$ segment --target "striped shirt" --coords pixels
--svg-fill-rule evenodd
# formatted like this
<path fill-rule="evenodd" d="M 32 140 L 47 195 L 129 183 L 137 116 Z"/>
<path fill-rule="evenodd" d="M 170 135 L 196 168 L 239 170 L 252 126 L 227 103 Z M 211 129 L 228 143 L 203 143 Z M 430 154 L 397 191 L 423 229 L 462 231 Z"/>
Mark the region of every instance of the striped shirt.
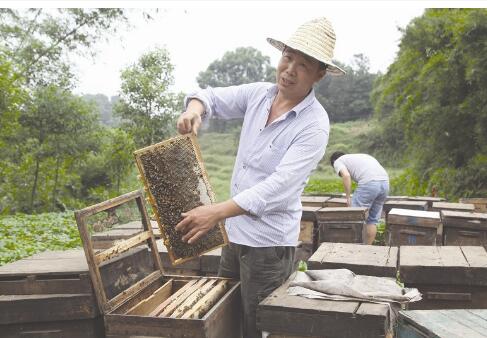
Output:
<path fill-rule="evenodd" d="M 205 106 L 205 118 L 211 117 L 224 119 L 243 118 L 243 122 L 238 150 L 231 182 L 231 195 L 234 202 L 248 213 L 227 219 L 225 224 L 230 242 L 256 247 L 281 246 L 297 246 L 302 210 L 300 196 L 312 171 L 324 155 L 328 140 L 329 130 L 329 121 L 327 113 L 315 97 L 313 90 L 295 107 L 266 126 L 272 103 L 277 93 L 277 85 L 269 83 L 253 83 L 244 85 L 221 88 L 208 88 L 188 95 L 185 99 L 186 106 L 191 98 L 198 98 Z"/>

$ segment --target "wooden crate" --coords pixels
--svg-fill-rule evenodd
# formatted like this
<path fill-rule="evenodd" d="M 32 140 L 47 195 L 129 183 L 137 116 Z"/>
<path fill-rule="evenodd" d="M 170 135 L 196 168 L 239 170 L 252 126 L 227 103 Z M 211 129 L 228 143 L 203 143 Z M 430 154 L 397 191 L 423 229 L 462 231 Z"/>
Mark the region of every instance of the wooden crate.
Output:
<path fill-rule="evenodd" d="M 288 295 L 287 290 L 290 280 L 289 280 L 273 292 L 258 305 L 257 312 L 257 327 L 263 331 L 270 332 L 272 337 L 286 337 L 290 336 L 305 337 L 350 338 L 369 338 L 385 337 L 385 327 L 388 327 L 389 314 L 387 305 L 352 301 L 337 301 L 310 299 L 298 296 Z"/>
<path fill-rule="evenodd" d="M 475 208 L 474 204 L 459 203 L 443 202 L 434 202 L 432 206 L 432 210 L 435 211 L 448 210 L 453 211 L 474 212 Z"/>
<path fill-rule="evenodd" d="M 325 207 L 347 207 L 347 202 L 346 198 L 340 197 L 334 197 L 336 198 L 331 198 L 325 202 Z"/>
<path fill-rule="evenodd" d="M 461 309 L 457 310 L 425 310 L 399 311 L 397 334 L 397 338 L 417 338 L 432 337 L 455 338 L 467 338 L 471 337 L 482 338 L 487 338 L 487 310 L 475 309 Z"/>
<path fill-rule="evenodd" d="M 316 214 L 318 225 L 318 245 L 323 242 L 357 243 L 362 243 L 362 235 L 363 227 L 367 214 L 367 208 L 361 207 L 326 207 L 317 211 Z"/>
<path fill-rule="evenodd" d="M 483 309 L 487 308 L 487 252 L 483 246 L 400 246 L 399 265 L 400 279 L 406 287 L 415 287 L 423 294 L 423 300 L 409 304 L 409 309 L 467 309 L 474 308 Z"/>
<path fill-rule="evenodd" d="M 301 202 L 303 207 L 321 207 L 319 208 L 325 207 L 325 202 L 331 198 L 328 196 L 312 196 L 302 195 L 301 198 Z"/>
<path fill-rule="evenodd" d="M 475 212 L 487 213 L 487 198 L 462 198 L 458 201 L 461 203 L 474 204 L 475 208 Z"/>
<path fill-rule="evenodd" d="M 440 213 L 443 225 L 443 245 L 480 245 L 487 246 L 487 214 L 481 213 L 462 212 L 443 210 Z"/>
<path fill-rule="evenodd" d="M 397 271 L 398 247 L 368 245 L 344 243 L 322 243 L 316 252 L 312 255 L 308 261 L 308 269 L 312 270 L 325 269 L 336 269 L 343 268 L 348 269 L 356 274 L 383 277 L 396 277 Z"/>
<path fill-rule="evenodd" d="M 442 245 L 442 226 L 439 212 L 393 208 L 387 215 L 386 220 L 386 244 L 390 246 L 411 245 Z"/>
<path fill-rule="evenodd" d="M 214 277 L 172 276 L 165 274 L 145 208 L 142 191 L 135 191 L 75 212 L 75 214 L 97 301 L 104 317 L 105 329 L 107 336 L 125 337 L 136 336 L 167 337 L 215 337 L 228 338 L 241 336 L 240 321 L 240 282 L 231 279 Z M 108 249 L 96 253 L 93 249 L 89 232 L 89 218 L 104 210 L 135 201 L 139 210 L 145 231 Z M 146 277 L 133 284 L 123 292 L 111 298 L 107 296 L 100 273 L 100 266 L 128 250 L 142 244 L 147 244 L 151 259 L 152 269 Z"/>
<path fill-rule="evenodd" d="M 432 207 L 433 203 L 437 202 L 441 202 L 445 201 L 445 199 L 440 197 L 421 196 L 420 196 L 415 196 L 411 197 L 407 197 L 407 200 L 412 201 L 426 201 L 428 204 L 427 210 L 432 210 Z"/>
<path fill-rule="evenodd" d="M 191 134 L 174 137 L 170 139 L 138 150 L 134 152 L 135 160 L 151 206 L 158 224 L 172 263 L 179 264 L 205 253 L 226 245 L 228 240 L 223 222 L 219 222 L 199 240 L 191 245 L 181 240 L 183 235 L 174 228 L 182 219 L 181 213 L 189 211 L 196 207 L 213 203 L 215 199 L 202 159 L 199 147 L 196 138 Z"/>
<path fill-rule="evenodd" d="M 426 211 L 428 207 L 428 202 L 426 201 L 419 201 L 389 200 L 384 203 L 383 210 L 386 215 L 388 214 L 391 209 L 395 208 L 402 209 L 421 210 Z"/>

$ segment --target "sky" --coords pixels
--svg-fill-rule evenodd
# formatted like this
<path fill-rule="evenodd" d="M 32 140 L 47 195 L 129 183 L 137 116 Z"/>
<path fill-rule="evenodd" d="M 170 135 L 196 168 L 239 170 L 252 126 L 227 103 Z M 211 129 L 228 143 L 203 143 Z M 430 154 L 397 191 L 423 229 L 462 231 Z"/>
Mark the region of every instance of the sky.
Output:
<path fill-rule="evenodd" d="M 175 80 L 172 90 L 188 92 L 198 88 L 196 78 L 199 72 L 206 70 L 210 63 L 222 57 L 225 52 L 234 50 L 238 47 L 253 47 L 270 57 L 272 66 L 276 66 L 280 55 L 279 51 L 267 43 L 266 38 L 271 37 L 284 40 L 291 36 L 299 25 L 316 17 L 325 16 L 332 22 L 337 37 L 334 59 L 349 65 L 355 54 L 361 53 L 369 58 L 371 72 L 385 72 L 396 56 L 401 35 L 398 27 L 405 28 L 412 19 L 421 15 L 426 7 L 463 7 L 466 3 L 473 7 L 484 7 L 482 1 L 459 2 L 451 1 L 311 1 L 283 0 L 261 1 L 200 1 L 30 1 L 28 5 L 32 7 L 117 7 L 130 8 L 129 15 L 130 26 L 120 27 L 118 33 L 109 37 L 108 41 L 101 41 L 94 47 L 95 57 L 83 56 L 72 57 L 75 67 L 75 73 L 79 81 L 75 93 L 80 94 L 93 94 L 100 93 L 110 96 L 117 95 L 120 87 L 120 71 L 136 62 L 141 55 L 160 46 L 167 49 L 175 69 L 173 73 Z M 149 9 L 153 19 L 148 21 L 143 18 L 142 9 Z M 17 1 L 16 7 L 26 3 Z"/>

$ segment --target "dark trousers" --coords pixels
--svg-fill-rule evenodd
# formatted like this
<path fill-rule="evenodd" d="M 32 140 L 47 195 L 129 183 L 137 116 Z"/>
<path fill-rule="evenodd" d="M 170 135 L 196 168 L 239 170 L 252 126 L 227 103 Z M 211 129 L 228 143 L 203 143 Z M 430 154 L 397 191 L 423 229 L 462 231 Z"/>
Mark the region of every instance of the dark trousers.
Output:
<path fill-rule="evenodd" d="M 295 247 L 287 247 L 283 246 L 273 247 L 252 247 L 231 243 L 222 249 L 222 252 L 219 271 L 219 276 L 239 279 L 241 282 L 241 294 L 243 310 L 243 338 L 261 338 L 261 333 L 256 326 L 256 313 L 257 305 L 273 291 L 284 283 L 293 271 L 294 267 Z"/>

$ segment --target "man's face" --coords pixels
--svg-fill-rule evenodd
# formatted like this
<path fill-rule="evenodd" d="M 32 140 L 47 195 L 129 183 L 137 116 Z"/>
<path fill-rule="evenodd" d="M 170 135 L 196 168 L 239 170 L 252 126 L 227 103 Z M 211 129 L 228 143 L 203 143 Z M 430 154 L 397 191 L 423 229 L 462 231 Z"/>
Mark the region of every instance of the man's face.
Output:
<path fill-rule="evenodd" d="M 286 46 L 278 65 L 276 75 L 276 80 L 279 90 L 292 97 L 300 98 L 306 96 L 311 89 L 314 83 L 320 80 L 325 75 L 326 71 L 325 69 L 321 69 L 318 61 L 300 52 L 287 47 Z"/>

